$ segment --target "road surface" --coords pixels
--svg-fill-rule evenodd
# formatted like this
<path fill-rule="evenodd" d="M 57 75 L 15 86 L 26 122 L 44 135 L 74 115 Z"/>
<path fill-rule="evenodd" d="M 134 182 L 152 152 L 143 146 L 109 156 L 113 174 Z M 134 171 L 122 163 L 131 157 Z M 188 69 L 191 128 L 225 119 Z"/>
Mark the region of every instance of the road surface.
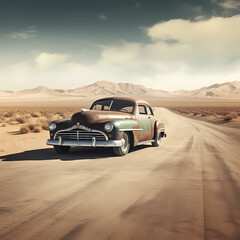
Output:
<path fill-rule="evenodd" d="M 114 157 L 110 149 L 75 149 L 67 155 L 58 155 L 49 147 L 28 150 L 28 142 L 24 143 L 25 150 L 12 154 L 1 156 L 0 169 L 0 240 L 29 239 L 40 240 L 44 239 L 59 240 L 80 239 L 93 240 L 100 239 L 139 240 L 143 239 L 180 240 L 196 239 L 219 240 L 223 239 L 240 240 L 240 131 L 190 119 L 177 115 L 165 109 L 160 108 L 155 110 L 156 114 L 166 125 L 167 138 L 163 139 L 160 147 L 140 146 L 124 157 Z M 46 133 L 39 141 L 45 141 Z"/>

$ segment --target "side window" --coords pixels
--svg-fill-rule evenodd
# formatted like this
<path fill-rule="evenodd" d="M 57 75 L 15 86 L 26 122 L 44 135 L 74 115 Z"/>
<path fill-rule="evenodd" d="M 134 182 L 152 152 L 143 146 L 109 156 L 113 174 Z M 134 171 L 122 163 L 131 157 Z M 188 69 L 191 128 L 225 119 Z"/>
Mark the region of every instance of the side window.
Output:
<path fill-rule="evenodd" d="M 146 115 L 147 113 L 146 106 L 142 105 L 138 105 L 138 112 L 139 114 L 143 114 Z"/>
<path fill-rule="evenodd" d="M 147 106 L 147 114 L 149 115 L 153 115 L 153 112 L 150 106 Z"/>
<path fill-rule="evenodd" d="M 100 110 L 98 111 L 102 110 L 102 105 L 98 104 L 95 104 L 93 108 L 93 110 Z"/>

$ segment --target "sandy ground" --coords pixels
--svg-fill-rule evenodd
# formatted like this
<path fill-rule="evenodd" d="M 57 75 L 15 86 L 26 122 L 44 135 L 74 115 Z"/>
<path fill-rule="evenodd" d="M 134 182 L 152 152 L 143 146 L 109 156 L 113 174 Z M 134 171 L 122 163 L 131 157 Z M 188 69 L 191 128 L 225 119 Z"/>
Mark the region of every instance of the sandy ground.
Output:
<path fill-rule="evenodd" d="M 0 172 L 0 240 L 11 239 L 59 239 L 63 240 L 74 239 L 110 239 L 130 239 L 134 240 L 149 239 L 166 239 L 179 240 L 198 239 L 219 240 L 223 239 L 240 240 L 240 130 L 226 127 L 213 125 L 180 116 L 160 107 L 156 112 L 157 116 L 165 123 L 168 136 L 163 140 L 159 149 L 148 146 L 137 147 L 125 157 L 114 157 L 110 149 L 74 149 L 67 155 L 58 155 L 44 143 L 49 134 L 45 132 L 38 134 L 18 135 L 14 126 L 0 129 L 1 138 L 0 143 Z"/>

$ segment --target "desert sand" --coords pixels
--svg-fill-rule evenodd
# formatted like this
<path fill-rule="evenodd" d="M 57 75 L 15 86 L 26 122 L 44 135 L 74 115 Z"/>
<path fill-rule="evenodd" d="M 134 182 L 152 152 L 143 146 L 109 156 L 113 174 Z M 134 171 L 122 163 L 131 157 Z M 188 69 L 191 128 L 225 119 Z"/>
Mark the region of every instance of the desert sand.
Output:
<path fill-rule="evenodd" d="M 51 147 L 44 145 L 48 135 L 47 131 L 23 135 L 17 133 L 19 127 L 15 125 L 0 129 L 1 138 L 0 153 L 0 193 L 0 239 L 59 239 L 63 240 L 70 239 L 120 239 L 140 239 L 186 240 L 190 239 L 203 240 L 240 239 L 240 146 L 240 130 L 211 124 L 178 115 L 164 108 L 155 108 L 155 113 L 166 125 L 167 138 L 163 139 L 160 147 L 154 148 L 149 145 L 137 147 L 125 157 L 114 157 L 110 149 L 72 149 L 68 155 L 57 155 Z"/>

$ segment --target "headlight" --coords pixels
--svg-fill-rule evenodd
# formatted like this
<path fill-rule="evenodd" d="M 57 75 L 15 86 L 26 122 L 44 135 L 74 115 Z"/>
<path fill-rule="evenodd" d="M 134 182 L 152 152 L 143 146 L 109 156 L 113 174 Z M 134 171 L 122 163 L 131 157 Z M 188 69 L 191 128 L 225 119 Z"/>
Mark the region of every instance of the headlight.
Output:
<path fill-rule="evenodd" d="M 56 123 L 55 122 L 51 122 L 49 125 L 49 129 L 50 131 L 54 131 L 56 128 Z"/>
<path fill-rule="evenodd" d="M 109 122 L 105 124 L 104 127 L 105 131 L 107 132 L 111 132 L 113 129 L 113 124 L 110 122 Z"/>

